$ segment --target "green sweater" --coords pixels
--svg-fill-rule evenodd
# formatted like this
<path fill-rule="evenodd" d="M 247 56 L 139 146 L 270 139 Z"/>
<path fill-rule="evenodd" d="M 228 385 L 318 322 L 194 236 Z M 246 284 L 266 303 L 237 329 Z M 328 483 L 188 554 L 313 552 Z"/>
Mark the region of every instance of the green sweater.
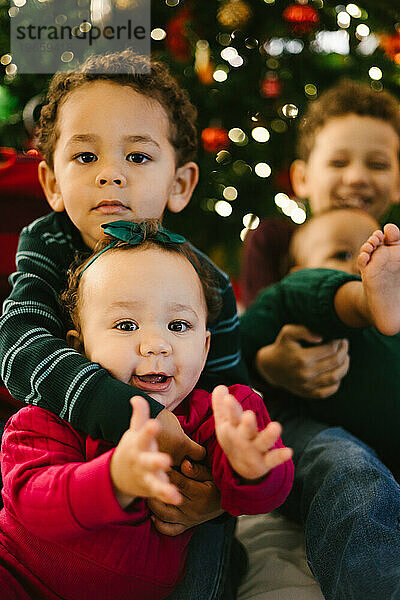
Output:
<path fill-rule="evenodd" d="M 10 278 L 13 289 L 3 306 L 3 313 L 0 323 L 0 347 L 1 377 L 13 396 L 27 403 L 40 406 L 69 421 L 73 427 L 92 436 L 117 443 L 129 425 L 131 413 L 129 399 L 136 394 L 146 397 L 150 405 L 152 417 L 156 416 L 164 407 L 143 392 L 115 379 L 103 368 L 67 346 L 65 338 L 69 325 L 59 306 L 58 298 L 66 283 L 67 271 L 77 252 L 89 254 L 78 230 L 65 213 L 52 213 L 27 226 L 21 233 L 16 259 L 17 270 Z M 197 386 L 209 391 L 217 384 L 248 383 L 247 372 L 242 360 L 239 345 L 239 323 L 233 291 L 228 277 L 203 254 L 193 247 L 201 262 L 208 262 L 214 273 L 223 301 L 222 311 L 211 329 L 211 348 L 205 368 Z"/>
<path fill-rule="evenodd" d="M 241 335 L 243 355 L 254 382 L 260 382 L 254 367 L 255 355 L 261 347 L 274 342 L 282 326 L 289 323 L 302 325 L 323 336 L 325 341 L 346 337 L 349 341 L 350 367 L 337 392 L 327 399 L 319 400 L 296 398 L 287 400 L 297 407 L 298 414 L 304 414 L 329 425 L 342 426 L 375 449 L 389 465 L 399 464 L 400 436 L 400 334 L 390 337 L 382 335 L 373 327 L 358 329 L 348 327 L 339 320 L 334 309 L 334 297 L 338 288 L 346 282 L 361 279 L 343 272 L 326 269 L 306 269 L 289 275 L 280 282 L 263 290 L 241 319 Z M 268 396 L 275 397 L 274 388 L 263 385 L 268 406 Z"/>

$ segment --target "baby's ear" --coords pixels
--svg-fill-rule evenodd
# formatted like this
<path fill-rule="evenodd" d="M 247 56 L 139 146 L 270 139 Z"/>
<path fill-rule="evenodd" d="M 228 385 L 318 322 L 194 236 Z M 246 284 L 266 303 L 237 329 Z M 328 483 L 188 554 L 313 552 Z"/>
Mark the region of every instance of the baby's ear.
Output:
<path fill-rule="evenodd" d="M 181 211 L 186 207 L 190 200 L 194 189 L 197 184 L 199 176 L 199 167 L 195 162 L 191 161 L 176 169 L 175 175 L 167 205 L 170 211 L 174 213 L 177 213 Z"/>
<path fill-rule="evenodd" d="M 41 161 L 38 166 L 38 177 L 48 202 L 52 209 L 56 212 L 61 212 L 65 209 L 62 197 L 55 174 L 53 170 L 46 161 Z"/>
<path fill-rule="evenodd" d="M 206 330 L 205 349 L 205 363 L 207 358 L 210 349 L 211 339 L 211 332 L 208 330 Z"/>
<path fill-rule="evenodd" d="M 66 335 L 66 340 L 69 346 L 74 349 L 83 354 L 84 352 L 84 345 L 80 335 L 77 330 L 69 330 Z"/>
<path fill-rule="evenodd" d="M 309 196 L 308 186 L 307 179 L 307 163 L 303 160 L 297 159 L 291 164 L 290 169 L 290 178 L 293 190 L 298 198 L 305 199 Z"/>

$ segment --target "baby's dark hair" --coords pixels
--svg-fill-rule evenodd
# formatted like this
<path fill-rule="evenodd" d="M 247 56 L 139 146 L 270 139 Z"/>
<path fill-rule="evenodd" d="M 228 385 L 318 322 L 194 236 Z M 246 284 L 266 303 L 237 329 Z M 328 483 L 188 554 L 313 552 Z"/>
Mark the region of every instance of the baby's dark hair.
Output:
<path fill-rule="evenodd" d="M 175 150 L 176 163 L 178 167 L 191 160 L 195 160 L 197 151 L 197 133 L 195 124 L 197 116 L 197 111 L 189 99 L 187 92 L 180 87 L 165 65 L 160 62 L 152 61 L 147 57 L 136 54 L 130 48 L 120 52 L 94 55 L 88 58 L 77 71 L 56 72 L 50 83 L 45 104 L 42 108 L 37 136 L 37 145 L 48 165 L 53 168 L 53 155 L 59 135 L 57 124 L 59 108 L 66 100 L 71 92 L 88 83 L 96 81 L 105 81 L 129 87 L 143 95 L 158 101 L 165 111 L 169 120 L 169 135 L 170 141 Z M 147 68 L 148 72 L 142 72 Z"/>
<path fill-rule="evenodd" d="M 94 257 L 103 251 L 110 253 L 131 250 L 137 250 L 158 247 L 163 251 L 173 253 L 184 257 L 190 262 L 196 271 L 201 283 L 207 308 L 207 325 L 212 324 L 218 316 L 222 307 L 222 299 L 212 272 L 206 264 L 201 262 L 191 247 L 187 242 L 179 243 L 162 240 L 157 236 L 160 225 L 158 220 L 149 220 L 141 223 L 143 235 L 143 240 L 138 246 L 122 241 L 116 241 L 112 236 L 107 236 L 98 242 L 92 254 L 82 262 L 78 257 L 68 272 L 67 287 L 60 297 L 61 306 L 69 316 L 76 330 L 81 333 L 79 314 L 80 302 L 80 293 L 82 285 L 82 275 Z M 112 242 L 116 243 L 111 247 Z"/>
<path fill-rule="evenodd" d="M 377 118 L 391 125 L 400 139 L 400 103 L 393 95 L 385 91 L 375 91 L 366 84 L 360 83 L 348 79 L 344 79 L 323 93 L 317 100 L 310 102 L 304 115 L 299 123 L 297 147 L 297 157 L 307 162 L 314 146 L 316 136 L 323 126 L 332 118 L 353 114 Z"/>

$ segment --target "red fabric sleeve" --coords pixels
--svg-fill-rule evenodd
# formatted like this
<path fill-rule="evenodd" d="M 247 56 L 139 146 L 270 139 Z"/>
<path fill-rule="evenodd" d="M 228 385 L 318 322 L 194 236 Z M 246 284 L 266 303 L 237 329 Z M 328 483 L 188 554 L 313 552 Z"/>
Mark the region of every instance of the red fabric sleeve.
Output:
<path fill-rule="evenodd" d="M 97 529 L 112 523 L 135 523 L 135 513 L 122 510 L 114 495 L 109 468 L 109 463 L 113 450 L 107 451 L 86 463 L 85 436 L 78 434 L 66 423 L 44 409 L 30 406 L 22 409 L 10 420 L 3 435 L 2 448 L 2 471 L 4 486 L 3 494 L 5 506 L 28 530 L 42 538 L 53 541 L 80 535 L 86 531 Z M 138 513 L 143 520 L 143 509 Z"/>
<path fill-rule="evenodd" d="M 212 465 L 214 480 L 221 493 L 221 505 L 224 510 L 235 516 L 246 514 L 262 514 L 272 511 L 283 503 L 290 491 L 293 482 L 294 468 L 291 460 L 271 470 L 259 484 L 243 484 L 241 479 L 232 469 L 226 456 L 217 441 L 214 434 L 210 439 L 206 450 Z M 230 392 L 242 406 L 243 410 L 251 410 L 256 414 L 258 429 L 262 431 L 271 420 L 261 397 L 246 386 L 236 385 L 229 388 Z M 285 447 L 279 438 L 273 448 Z M 210 415 L 209 420 L 214 428 L 214 417 Z M 210 423 L 204 423 L 202 427 L 210 428 Z"/>

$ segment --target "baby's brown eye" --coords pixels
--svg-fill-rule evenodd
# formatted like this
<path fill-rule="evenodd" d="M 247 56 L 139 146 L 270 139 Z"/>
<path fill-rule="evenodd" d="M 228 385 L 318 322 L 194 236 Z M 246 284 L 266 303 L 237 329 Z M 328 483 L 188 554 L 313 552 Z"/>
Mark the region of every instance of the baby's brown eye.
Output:
<path fill-rule="evenodd" d="M 121 322 L 116 325 L 116 329 L 123 331 L 134 331 L 138 329 L 138 327 L 136 323 L 132 321 L 125 321 Z"/>
<path fill-rule="evenodd" d="M 168 327 L 171 331 L 178 332 L 184 332 L 190 329 L 190 324 L 184 321 L 174 321 L 169 324 Z"/>
<path fill-rule="evenodd" d="M 344 262 L 352 259 L 352 253 L 348 251 L 342 251 L 335 253 L 333 256 L 333 258 Z"/>

